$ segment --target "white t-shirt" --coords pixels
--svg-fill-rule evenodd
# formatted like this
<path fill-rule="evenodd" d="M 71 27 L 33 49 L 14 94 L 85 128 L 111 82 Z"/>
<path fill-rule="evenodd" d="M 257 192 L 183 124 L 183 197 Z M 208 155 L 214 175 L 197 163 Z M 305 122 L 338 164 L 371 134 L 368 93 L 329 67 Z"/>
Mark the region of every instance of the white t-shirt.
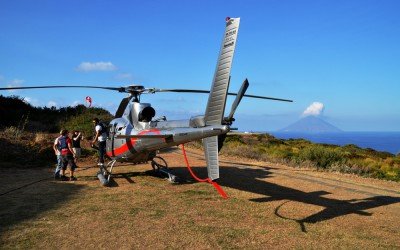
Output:
<path fill-rule="evenodd" d="M 98 141 L 106 141 L 107 135 L 105 131 L 102 131 L 102 127 L 100 125 L 96 125 L 95 130 L 96 132 L 101 131 L 99 137 L 98 136 Z"/>

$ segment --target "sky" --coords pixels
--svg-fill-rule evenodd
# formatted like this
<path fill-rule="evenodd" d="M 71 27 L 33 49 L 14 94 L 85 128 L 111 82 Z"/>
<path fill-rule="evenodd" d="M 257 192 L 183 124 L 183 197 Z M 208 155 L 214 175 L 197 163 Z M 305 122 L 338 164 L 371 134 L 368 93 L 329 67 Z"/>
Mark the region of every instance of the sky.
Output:
<path fill-rule="evenodd" d="M 315 115 L 345 131 L 400 131 L 400 1 L 357 0 L 315 1 L 278 0 L 250 1 L 152 1 L 105 1 L 1 0 L 0 8 L 0 86 L 79 85 L 109 86 L 116 87 L 137 84 L 147 87 L 172 88 L 210 89 L 227 17 L 240 17 L 241 21 L 231 75 L 230 92 L 237 92 L 243 80 L 248 77 L 250 86 L 246 94 L 251 94 L 292 99 L 293 103 L 244 98 L 237 110 L 234 126 L 243 131 L 273 131 L 283 128 L 307 115 Z M 85 96 L 91 96 L 94 106 L 103 107 L 114 113 L 125 94 L 103 90 L 75 89 L 53 89 L 45 90 L 1 91 L 4 96 L 18 95 L 34 106 L 62 106 L 85 104 Z M 208 96 L 203 94 L 158 93 L 149 95 L 142 95 L 141 101 L 151 103 L 156 111 L 156 116 L 166 115 L 168 119 L 187 119 L 191 116 L 204 114 Z M 233 97 L 229 97 L 225 113 L 229 113 Z"/>

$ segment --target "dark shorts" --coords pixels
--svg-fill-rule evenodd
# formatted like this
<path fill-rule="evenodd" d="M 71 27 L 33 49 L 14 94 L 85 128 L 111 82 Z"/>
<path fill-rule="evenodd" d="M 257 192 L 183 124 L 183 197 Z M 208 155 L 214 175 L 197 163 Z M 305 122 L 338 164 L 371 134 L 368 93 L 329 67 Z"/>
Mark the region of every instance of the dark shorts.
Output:
<path fill-rule="evenodd" d="M 62 169 L 65 170 L 66 170 L 66 169 L 69 164 L 71 171 L 74 171 L 76 167 L 73 157 L 73 155 L 69 154 L 65 155 L 60 156 L 62 157 Z"/>

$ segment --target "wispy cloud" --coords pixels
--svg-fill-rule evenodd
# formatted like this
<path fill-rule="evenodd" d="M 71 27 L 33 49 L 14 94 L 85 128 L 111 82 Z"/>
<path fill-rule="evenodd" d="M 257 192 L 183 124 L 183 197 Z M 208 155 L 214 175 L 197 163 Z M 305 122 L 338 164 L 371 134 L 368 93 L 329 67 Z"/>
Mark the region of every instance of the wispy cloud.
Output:
<path fill-rule="evenodd" d="M 76 107 L 75 106 L 83 104 L 83 102 L 76 100 L 71 104 L 72 107 Z"/>
<path fill-rule="evenodd" d="M 6 87 L 10 88 L 15 87 L 21 87 L 22 85 L 25 81 L 20 79 L 14 79 L 10 81 L 9 81 Z M 9 90 L 7 91 L 12 93 L 18 91 L 16 90 Z"/>
<path fill-rule="evenodd" d="M 110 62 L 104 62 L 100 61 L 102 62 L 82 62 L 77 68 L 78 71 L 86 72 L 95 71 L 113 71 L 117 69 L 117 67 L 113 64 Z"/>
<path fill-rule="evenodd" d="M 46 106 L 47 107 L 57 107 L 57 103 L 54 101 L 49 101 Z"/>
<path fill-rule="evenodd" d="M 33 106 L 40 106 L 40 104 L 39 100 L 34 98 L 28 97 L 24 97 L 24 102 L 28 103 Z"/>
<path fill-rule="evenodd" d="M 313 102 L 310 106 L 309 105 L 303 113 L 303 116 L 308 116 L 312 115 L 313 116 L 317 116 L 322 115 L 322 114 L 324 110 L 324 104 L 320 102 Z"/>

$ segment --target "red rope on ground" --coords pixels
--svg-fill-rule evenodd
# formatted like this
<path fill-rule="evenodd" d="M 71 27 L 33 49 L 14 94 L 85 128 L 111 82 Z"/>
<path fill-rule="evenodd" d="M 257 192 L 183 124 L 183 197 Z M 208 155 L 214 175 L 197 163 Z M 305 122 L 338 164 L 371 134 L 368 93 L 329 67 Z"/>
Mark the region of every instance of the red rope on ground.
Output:
<path fill-rule="evenodd" d="M 209 178 L 201 179 L 195 175 L 191 168 L 187 158 L 186 152 L 184 146 L 184 144 L 181 144 L 182 148 L 182 150 L 185 162 L 188 169 L 191 175 L 196 181 L 201 182 L 207 182 L 213 185 L 215 189 L 216 189 L 223 198 L 228 198 L 227 194 L 224 191 L 217 183 L 213 181 Z"/>

